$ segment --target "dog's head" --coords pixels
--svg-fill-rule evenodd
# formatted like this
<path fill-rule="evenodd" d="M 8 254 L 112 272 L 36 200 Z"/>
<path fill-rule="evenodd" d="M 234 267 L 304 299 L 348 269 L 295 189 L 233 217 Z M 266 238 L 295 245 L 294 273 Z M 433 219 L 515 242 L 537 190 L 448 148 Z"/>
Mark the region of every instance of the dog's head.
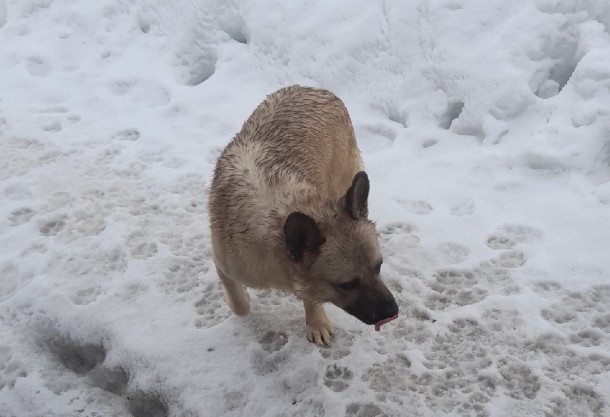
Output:
<path fill-rule="evenodd" d="M 365 172 L 359 172 L 354 178 L 352 184 L 341 199 L 331 204 L 331 212 L 320 222 L 301 212 L 293 212 L 288 216 L 284 225 L 285 242 L 291 260 L 299 266 L 300 273 L 295 284 L 295 291 L 304 299 L 320 302 L 331 302 L 367 324 L 375 324 L 398 315 L 398 307 L 393 296 L 381 280 L 380 275 L 382 260 L 374 224 L 368 220 L 368 207 L 369 181 Z"/>

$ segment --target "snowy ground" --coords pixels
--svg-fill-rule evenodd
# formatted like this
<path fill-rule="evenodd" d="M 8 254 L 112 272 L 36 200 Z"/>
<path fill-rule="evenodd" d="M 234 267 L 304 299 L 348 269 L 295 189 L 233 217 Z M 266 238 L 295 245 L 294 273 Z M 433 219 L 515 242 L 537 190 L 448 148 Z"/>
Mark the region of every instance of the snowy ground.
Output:
<path fill-rule="evenodd" d="M 410 1 L 357 0 L 296 2 L 265 0 L 255 2 L 187 0 L 0 0 L 0 417 L 148 416 L 606 416 L 610 415 L 610 5 L 606 0 L 432 0 Z M 331 89 L 345 101 L 353 120 L 371 181 L 370 213 L 377 223 L 385 261 L 383 274 L 401 306 L 401 316 L 378 333 L 334 307 L 328 310 L 339 331 L 331 348 L 321 349 L 305 341 L 303 308 L 297 300 L 274 293 L 252 292 L 253 310 L 247 318 L 233 317 L 226 305 L 210 257 L 206 194 L 217 155 L 264 96 L 293 82 Z"/>

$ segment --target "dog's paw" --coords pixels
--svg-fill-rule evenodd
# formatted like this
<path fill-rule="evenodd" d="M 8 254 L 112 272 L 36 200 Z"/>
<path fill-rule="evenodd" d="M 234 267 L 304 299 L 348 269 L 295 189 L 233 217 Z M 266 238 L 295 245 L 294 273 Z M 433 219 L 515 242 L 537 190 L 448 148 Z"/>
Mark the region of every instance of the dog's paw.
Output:
<path fill-rule="evenodd" d="M 336 332 L 333 326 L 329 321 L 323 325 L 319 326 L 315 326 L 307 325 L 307 340 L 312 343 L 316 344 L 323 347 L 329 345 L 332 337 Z"/>

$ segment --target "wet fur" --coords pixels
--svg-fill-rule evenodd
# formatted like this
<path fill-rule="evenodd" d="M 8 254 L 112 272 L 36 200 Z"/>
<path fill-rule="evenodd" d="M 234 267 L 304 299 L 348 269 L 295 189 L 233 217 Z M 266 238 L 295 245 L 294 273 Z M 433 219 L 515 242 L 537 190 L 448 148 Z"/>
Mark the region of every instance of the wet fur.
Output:
<path fill-rule="evenodd" d="M 209 202 L 212 236 L 213 258 L 220 278 L 225 288 L 227 302 L 236 314 L 243 315 L 249 312 L 249 299 L 245 287 L 274 288 L 291 292 L 304 301 L 309 340 L 321 344 L 327 344 L 334 330 L 324 311 L 322 303 L 332 302 L 349 312 L 363 294 L 338 290 L 337 285 L 356 276 L 361 276 L 362 288 L 381 297 L 392 297 L 376 274 L 368 272 L 381 256 L 374 226 L 367 218 L 368 177 L 362 172 L 363 166 L 350 118 L 341 100 L 328 91 L 292 85 L 271 94 L 256 109 L 218 159 L 211 188 Z"/>

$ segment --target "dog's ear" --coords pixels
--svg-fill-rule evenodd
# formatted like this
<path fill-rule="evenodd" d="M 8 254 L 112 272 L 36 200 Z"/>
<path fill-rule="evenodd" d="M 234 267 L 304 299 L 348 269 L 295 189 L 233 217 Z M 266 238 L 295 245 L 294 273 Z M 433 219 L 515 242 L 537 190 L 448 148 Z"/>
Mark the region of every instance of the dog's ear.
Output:
<path fill-rule="evenodd" d="M 321 245 L 326 241 L 317 223 L 310 217 L 300 212 L 293 212 L 288 216 L 284 225 L 284 229 L 285 241 L 290 254 L 290 260 L 297 262 L 302 262 L 305 254 L 316 256 L 319 254 Z"/>
<path fill-rule="evenodd" d="M 344 197 L 344 202 L 345 208 L 350 216 L 355 220 L 364 219 L 368 217 L 368 198 L 370 186 L 368 177 L 365 171 L 361 171 L 356 174 L 350 187 Z"/>

